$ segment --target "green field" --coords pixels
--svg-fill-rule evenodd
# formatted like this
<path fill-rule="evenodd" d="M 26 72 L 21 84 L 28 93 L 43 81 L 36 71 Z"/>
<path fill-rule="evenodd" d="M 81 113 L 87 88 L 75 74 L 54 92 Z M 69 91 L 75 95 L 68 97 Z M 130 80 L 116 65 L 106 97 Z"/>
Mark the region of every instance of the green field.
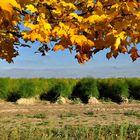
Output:
<path fill-rule="evenodd" d="M 57 79 L 53 78 L 49 79 L 38 78 L 28 79 L 22 79 L 0 78 L 0 140 L 140 140 L 140 106 L 139 102 L 140 98 L 140 78 L 122 78 L 96 79 L 92 78 L 74 79 Z M 21 98 L 35 98 L 39 101 L 32 105 L 21 105 L 16 103 L 16 101 Z M 74 102 L 71 104 L 56 104 L 60 96 L 68 99 Z M 102 104 L 92 105 L 88 104 L 88 100 L 90 97 L 94 97 L 98 99 Z M 122 98 L 126 98 L 130 101 L 126 104 L 117 104 L 123 102 Z"/>

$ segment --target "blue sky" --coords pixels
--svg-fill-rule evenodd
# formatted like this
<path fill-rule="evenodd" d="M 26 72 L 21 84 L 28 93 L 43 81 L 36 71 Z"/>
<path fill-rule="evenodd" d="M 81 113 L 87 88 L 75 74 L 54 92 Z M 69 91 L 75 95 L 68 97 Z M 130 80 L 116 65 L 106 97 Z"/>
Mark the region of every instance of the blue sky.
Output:
<path fill-rule="evenodd" d="M 3 68 L 22 68 L 26 69 L 30 68 L 35 69 L 54 68 L 63 67 L 73 67 L 77 68 L 84 67 L 92 67 L 92 68 L 100 66 L 120 66 L 140 64 L 140 59 L 138 59 L 134 62 L 133 62 L 128 54 L 121 54 L 115 59 L 113 58 L 109 60 L 106 58 L 106 54 L 108 51 L 109 50 L 105 50 L 100 52 L 93 56 L 93 58 L 88 62 L 87 62 L 83 65 L 78 64 L 77 60 L 74 58 L 75 54 L 75 52 L 74 51 L 71 55 L 68 50 L 62 51 L 53 52 L 51 51 L 45 56 L 41 56 L 41 54 L 36 54 L 33 52 L 37 51 L 37 50 L 40 45 L 40 44 L 36 42 L 37 43 L 32 44 L 32 48 L 20 48 L 19 53 L 21 54 L 15 58 L 14 59 L 14 63 L 9 64 L 3 60 L 0 60 L 0 67 Z"/>
<path fill-rule="evenodd" d="M 75 53 L 70 54 L 68 50 L 64 51 L 52 52 L 51 51 L 45 56 L 41 56 L 41 54 L 36 54 L 33 52 L 37 51 L 38 47 L 41 44 L 37 43 L 36 43 L 32 45 L 32 48 L 20 48 L 19 53 L 21 54 L 14 59 L 14 63 L 9 64 L 3 60 L 0 60 L 0 76 L 1 78 L 4 74 L 5 77 L 16 77 L 16 74 L 18 75 L 17 77 L 36 77 L 37 74 L 39 78 L 40 77 L 43 77 L 45 74 L 45 77 L 74 77 L 78 76 L 79 77 L 85 76 L 106 77 L 116 77 L 114 76 L 121 77 L 140 77 L 140 59 L 138 59 L 134 62 L 133 63 L 129 55 L 125 54 L 121 54 L 115 59 L 113 58 L 109 60 L 106 57 L 107 50 L 102 51 L 96 54 L 90 61 L 85 63 L 84 65 L 80 65 L 74 57 Z M 20 69 L 29 70 L 30 68 L 30 71 L 18 71 L 20 72 L 10 71 L 10 68 L 11 69 Z M 49 69 L 49 71 L 34 71 L 34 75 L 32 70 L 31 69 L 34 70 L 45 69 L 45 70 Z M 3 71 L 1 70 L 6 70 L 8 69 L 9 71 Z M 62 68 L 61 70 L 59 69 Z M 51 72 L 52 69 L 52 74 Z M 13 75 L 14 72 L 14 76 Z"/>

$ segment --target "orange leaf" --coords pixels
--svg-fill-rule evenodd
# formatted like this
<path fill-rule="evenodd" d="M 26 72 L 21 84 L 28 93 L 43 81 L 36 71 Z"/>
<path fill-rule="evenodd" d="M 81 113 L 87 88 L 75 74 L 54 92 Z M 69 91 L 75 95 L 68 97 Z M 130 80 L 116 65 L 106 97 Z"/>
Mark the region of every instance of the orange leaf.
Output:
<path fill-rule="evenodd" d="M 53 47 L 53 51 L 57 51 L 60 50 L 64 51 L 65 47 L 62 45 L 56 45 Z"/>
<path fill-rule="evenodd" d="M 110 52 L 106 54 L 106 56 L 109 60 L 113 55 L 113 54 L 114 53 Z"/>
<path fill-rule="evenodd" d="M 80 54 L 78 54 L 74 57 L 77 58 L 78 62 L 78 63 L 83 64 L 84 64 L 84 61 Z"/>

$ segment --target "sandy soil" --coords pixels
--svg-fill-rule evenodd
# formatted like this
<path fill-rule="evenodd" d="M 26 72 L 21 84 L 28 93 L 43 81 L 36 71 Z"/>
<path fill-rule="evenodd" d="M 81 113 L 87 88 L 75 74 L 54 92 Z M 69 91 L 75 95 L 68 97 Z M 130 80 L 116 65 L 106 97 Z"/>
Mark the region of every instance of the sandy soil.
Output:
<path fill-rule="evenodd" d="M 0 105 L 0 127 L 4 127 L 2 126 L 8 127 L 23 126 L 21 127 L 28 126 L 49 127 L 62 127 L 66 125 L 81 126 L 92 127 L 99 124 L 100 125 L 104 125 L 117 124 L 128 123 L 140 125 L 140 103 L 123 104 L 119 105 L 114 103 L 104 103 L 97 105 L 72 104 L 67 104 L 61 105 L 57 104 L 53 104 L 37 103 L 33 105 L 20 105 L 13 103 L 5 102 L 1 102 Z"/>

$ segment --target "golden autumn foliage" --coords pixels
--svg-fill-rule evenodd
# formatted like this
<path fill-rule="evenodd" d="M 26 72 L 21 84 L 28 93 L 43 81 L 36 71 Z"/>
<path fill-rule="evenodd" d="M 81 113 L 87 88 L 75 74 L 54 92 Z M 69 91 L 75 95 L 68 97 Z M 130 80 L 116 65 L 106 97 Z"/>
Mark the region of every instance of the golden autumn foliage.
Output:
<path fill-rule="evenodd" d="M 19 47 L 29 46 L 28 43 L 29 41 L 33 42 L 38 41 L 42 43 L 42 46 L 36 49 L 44 55 L 50 50 L 55 51 L 69 49 L 71 53 L 72 51 L 76 51 L 76 55 L 75 58 L 77 58 L 78 62 L 83 64 L 84 62 L 89 60 L 93 55 L 100 51 L 106 49 L 110 49 L 106 56 L 108 59 L 112 57 L 117 57 L 121 53 L 128 53 L 134 62 L 140 56 L 138 53 L 138 45 L 140 42 L 140 5 L 139 1 L 133 0 L 70 0 L 5 0 L 0 0 L 0 14 L 1 12 L 0 21 L 0 59 L 6 59 L 7 62 L 12 62 L 12 58 L 17 56 Z M 49 42 L 54 42 L 55 46 L 48 46 Z M 22 38 L 25 42 L 24 44 L 20 41 Z"/>

